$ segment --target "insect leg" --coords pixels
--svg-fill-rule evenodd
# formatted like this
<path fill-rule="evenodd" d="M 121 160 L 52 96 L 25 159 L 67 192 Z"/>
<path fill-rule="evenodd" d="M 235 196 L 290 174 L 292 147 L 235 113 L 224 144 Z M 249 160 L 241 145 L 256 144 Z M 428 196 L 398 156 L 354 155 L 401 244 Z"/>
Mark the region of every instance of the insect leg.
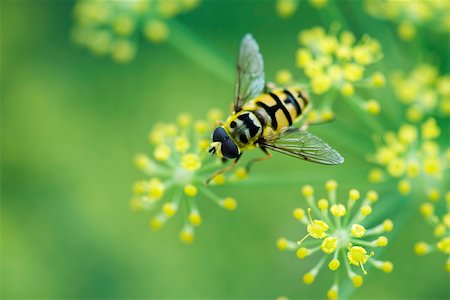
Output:
<path fill-rule="evenodd" d="M 237 164 L 242 155 L 242 152 L 233 162 L 233 163 L 226 167 L 218 171 L 213 174 L 207 179 L 205 183 L 206 183 L 207 186 L 211 180 L 218 175 L 225 173 L 229 171 L 234 168 Z"/>
<path fill-rule="evenodd" d="M 268 159 L 272 157 L 272 154 L 269 152 L 268 152 L 266 148 L 261 146 L 260 148 L 265 154 L 265 156 L 264 157 L 256 158 L 253 159 L 248 162 L 246 166 L 246 170 L 249 174 L 251 168 L 254 163 L 263 161 Z"/>

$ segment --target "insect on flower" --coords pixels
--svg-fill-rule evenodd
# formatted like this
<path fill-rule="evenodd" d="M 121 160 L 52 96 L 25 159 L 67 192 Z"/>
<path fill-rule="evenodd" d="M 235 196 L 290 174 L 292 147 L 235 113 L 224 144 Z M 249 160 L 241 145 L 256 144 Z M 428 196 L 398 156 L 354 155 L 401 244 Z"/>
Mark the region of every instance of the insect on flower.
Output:
<path fill-rule="evenodd" d="M 264 64 L 258 45 L 251 35 L 247 33 L 241 42 L 237 65 L 237 78 L 235 96 L 232 113 L 225 122 L 214 130 L 210 152 L 226 159 L 234 159 L 234 163 L 212 176 L 223 173 L 234 166 L 242 156 L 243 151 L 258 147 L 265 153 L 265 157 L 254 159 L 247 164 L 247 171 L 254 162 L 265 160 L 271 157 L 268 149 L 308 161 L 329 165 L 336 165 L 344 162 L 344 158 L 335 150 L 318 138 L 305 130 L 307 123 L 301 128 L 291 127 L 301 119 L 306 111 L 310 109 L 311 105 L 307 95 L 301 89 L 294 87 L 288 88 L 264 87 Z"/>
<path fill-rule="evenodd" d="M 298 258 L 303 259 L 317 252 L 322 252 L 322 257 L 317 264 L 302 277 L 305 284 L 312 284 L 325 262 L 331 271 L 336 272 L 335 281 L 327 293 L 328 299 L 338 299 L 339 285 L 340 265 L 344 264 L 345 273 L 352 281 L 355 287 L 363 285 L 363 277 L 353 270 L 355 266 L 359 268 L 362 274 L 366 275 L 365 263 L 369 263 L 376 268 L 389 274 L 393 269 L 393 264 L 388 261 L 382 261 L 375 259 L 373 250 L 378 247 L 384 247 L 388 245 L 388 238 L 382 235 L 385 232 L 393 231 L 393 222 L 388 219 L 376 226 L 366 229 L 366 217 L 372 213 L 372 206 L 378 199 L 378 193 L 369 190 L 364 200 L 360 200 L 360 192 L 355 189 L 350 190 L 347 203 L 340 203 L 337 199 L 337 181 L 331 180 L 324 185 L 328 193 L 328 199 L 323 198 L 318 200 L 314 197 L 314 188 L 308 184 L 302 188 L 302 192 L 306 199 L 309 206 L 307 213 L 301 208 L 296 208 L 293 213 L 294 218 L 300 221 L 306 228 L 307 234 L 297 242 L 291 241 L 280 237 L 277 242 L 277 247 L 281 250 L 295 251 Z M 317 220 L 312 216 L 318 216 Z"/>
<path fill-rule="evenodd" d="M 236 200 L 231 197 L 221 197 L 214 190 L 214 185 L 220 185 L 226 182 L 238 181 L 246 178 L 247 174 L 243 168 L 236 169 L 234 173 L 227 176 L 221 175 L 214 178 L 210 186 L 203 185 L 212 170 L 216 170 L 222 167 L 220 160 L 210 158 L 207 151 L 209 144 L 209 133 L 220 114 L 218 111 L 214 110 L 209 113 L 209 121 L 201 120 L 193 121 L 189 115 L 183 114 L 178 117 L 177 124 L 173 123 L 158 124 L 150 133 L 150 141 L 153 146 L 153 155 L 138 154 L 135 159 L 135 166 L 145 173 L 149 178 L 137 181 L 133 188 L 134 195 L 131 202 L 132 208 L 136 210 L 149 210 L 153 212 L 153 216 L 150 222 L 150 227 L 154 230 L 159 230 L 169 219 L 174 217 L 181 209 L 186 223 L 180 233 L 180 240 L 186 243 L 192 243 L 195 236 L 195 228 L 202 224 L 202 218 L 198 204 L 199 200 L 204 198 L 212 200 L 225 209 L 231 211 L 235 210 L 237 205 Z"/>

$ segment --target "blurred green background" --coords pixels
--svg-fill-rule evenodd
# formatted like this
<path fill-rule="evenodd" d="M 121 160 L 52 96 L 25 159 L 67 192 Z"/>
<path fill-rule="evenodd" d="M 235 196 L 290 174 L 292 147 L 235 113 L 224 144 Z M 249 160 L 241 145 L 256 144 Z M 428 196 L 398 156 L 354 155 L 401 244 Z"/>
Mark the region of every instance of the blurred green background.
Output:
<path fill-rule="evenodd" d="M 370 128 L 341 100 L 336 105 L 337 121 L 312 129 L 346 156 L 346 164 L 338 167 L 317 166 L 299 162 L 293 170 L 293 160 L 279 155 L 255 168 L 254 172 L 278 175 L 290 169 L 290 181 L 283 184 L 263 186 L 255 185 L 223 188 L 225 193 L 235 196 L 239 202 L 237 212 L 229 213 L 209 202 L 201 203 L 204 225 L 197 231 L 195 244 L 188 246 L 181 244 L 177 236 L 183 220 L 175 218 L 160 232 L 154 233 L 148 227 L 149 213 L 133 213 L 129 208 L 132 182 L 143 177 L 133 166 L 132 159 L 137 152 L 150 151 L 147 135 L 153 124 L 160 121 L 171 121 L 182 111 L 202 118 L 210 108 L 219 108 L 227 112 L 233 97 L 234 62 L 239 40 L 249 31 L 257 38 L 264 56 L 268 81 L 281 68 L 293 69 L 298 31 L 318 25 L 328 27 L 332 21 L 338 20 L 358 36 L 367 33 L 381 40 L 386 58 L 378 67 L 383 71 L 392 66 L 405 67 L 431 57 L 448 73 L 448 43 L 439 43 L 443 36 L 432 33 L 411 44 L 396 40 L 394 26 L 366 16 L 359 1 L 339 1 L 337 7 L 341 14 L 318 11 L 303 3 L 294 17 L 284 20 L 277 17 L 273 1 L 203 1 L 197 9 L 175 19 L 199 43 L 225 63 L 218 72 L 212 72 L 169 43 L 157 45 L 141 41 L 136 58 L 130 64 L 120 65 L 107 58 L 99 58 L 73 45 L 69 37 L 74 2 L 66 1 L 44 1 L 1 1 L 1 197 L 1 297 L 6 299 L 185 298 L 323 298 L 332 281 L 330 272 L 323 271 L 313 286 L 304 286 L 301 276 L 316 263 L 315 259 L 300 261 L 292 254 L 280 252 L 274 245 L 278 236 L 301 238 L 304 229 L 290 217 L 292 209 L 304 203 L 298 191 L 302 184 L 309 183 L 319 187 L 329 178 L 338 178 L 342 196 L 351 188 L 368 189 L 366 154 L 373 151 Z M 413 243 L 432 232 L 405 199 L 389 217 L 399 222 L 389 248 L 384 251 L 383 258 L 393 261 L 396 269 L 390 275 L 371 269 L 363 287 L 355 291 L 354 297 L 362 299 L 449 299 L 448 277 L 444 269 L 445 258 L 436 254 L 418 258 L 412 252 Z M 387 184 L 380 190 L 381 198 L 375 209 L 401 201 Z M 389 124 L 397 124 L 392 110 L 384 120 Z M 384 105 L 393 99 L 380 99 Z"/>

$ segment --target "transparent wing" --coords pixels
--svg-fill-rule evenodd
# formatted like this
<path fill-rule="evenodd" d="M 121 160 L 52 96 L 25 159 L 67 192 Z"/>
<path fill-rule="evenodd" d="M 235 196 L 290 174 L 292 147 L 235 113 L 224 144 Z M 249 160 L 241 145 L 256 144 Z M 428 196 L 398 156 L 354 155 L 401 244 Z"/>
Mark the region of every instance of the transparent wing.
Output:
<path fill-rule="evenodd" d="M 261 145 L 266 148 L 272 150 L 295 157 L 308 161 L 329 165 L 336 165 L 344 162 L 344 158 L 335 150 L 319 138 L 304 130 L 297 128 L 292 128 L 292 127 L 272 137 L 267 138 Z"/>
<path fill-rule="evenodd" d="M 235 95 L 234 106 L 234 112 L 240 111 L 242 107 L 248 99 L 255 97 L 263 92 L 264 84 L 264 65 L 262 56 L 259 50 L 258 44 L 250 34 L 246 34 L 241 42 L 237 63 L 237 75 Z"/>

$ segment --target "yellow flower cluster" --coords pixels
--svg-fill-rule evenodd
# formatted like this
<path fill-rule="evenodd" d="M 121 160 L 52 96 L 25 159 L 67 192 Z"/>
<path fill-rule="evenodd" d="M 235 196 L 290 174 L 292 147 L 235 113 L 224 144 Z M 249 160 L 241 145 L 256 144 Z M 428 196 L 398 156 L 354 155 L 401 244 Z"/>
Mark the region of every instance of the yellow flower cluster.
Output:
<path fill-rule="evenodd" d="M 397 27 L 397 32 L 400 38 L 406 41 L 413 40 L 416 36 L 417 27 L 425 26 L 446 33 L 450 32 L 450 1 L 410 1 L 388 0 L 379 0 L 375 1 L 371 0 L 365 0 L 365 9 L 367 13 L 376 18 L 385 19 L 398 24 Z"/>
<path fill-rule="evenodd" d="M 131 1 L 125 0 L 106 1 L 98 0 L 78 0 L 75 5 L 74 10 L 75 23 L 72 30 L 72 37 L 74 41 L 81 46 L 88 48 L 93 54 L 101 56 L 109 55 L 115 61 L 121 63 L 126 63 L 131 61 L 135 57 L 139 38 L 141 34 L 147 38 L 150 42 L 159 43 L 163 42 L 168 38 L 170 30 L 165 20 L 172 18 L 181 13 L 194 9 L 198 5 L 200 0 L 135 0 Z"/>
<path fill-rule="evenodd" d="M 300 0 L 277 0 L 276 3 L 276 11 L 279 16 L 283 18 L 287 18 L 292 16 L 297 10 L 299 3 Z M 313 7 L 317 9 L 320 9 L 324 7 L 328 4 L 328 0 L 308 0 L 309 4 Z"/>
<path fill-rule="evenodd" d="M 436 203 L 439 199 L 439 197 L 429 199 L 433 202 L 427 202 L 422 204 L 420 208 L 420 212 L 426 220 L 433 228 L 433 237 L 437 240 L 431 244 L 424 242 L 419 242 L 414 245 L 414 250 L 417 255 L 424 255 L 436 251 L 440 252 L 447 256 L 446 267 L 447 272 L 450 272 L 450 200 L 450 191 L 447 191 L 445 198 L 446 202 L 446 209 L 444 214 L 439 218 L 436 212 L 436 208 L 441 208 L 437 205 L 442 203 Z"/>
<path fill-rule="evenodd" d="M 388 261 L 382 261 L 372 258 L 375 254 L 372 250 L 378 247 L 384 247 L 388 245 L 388 238 L 382 234 L 393 230 L 393 222 L 388 219 L 376 226 L 368 228 L 366 224 L 366 217 L 372 213 L 372 205 L 378 201 L 378 194 L 370 190 L 362 200 L 359 191 L 355 189 L 349 190 L 347 203 L 340 203 L 337 199 L 337 181 L 331 180 L 324 184 L 329 197 L 317 200 L 314 195 L 314 188 L 308 184 L 302 188 L 302 193 L 305 197 L 309 207 L 307 212 L 301 208 L 296 208 L 293 213 L 294 218 L 300 221 L 306 228 L 307 234 L 297 242 L 291 241 L 285 238 L 278 238 L 277 247 L 281 250 L 295 251 L 298 258 L 303 259 L 317 252 L 323 253 L 318 263 L 302 277 L 305 284 L 313 284 L 318 273 L 325 263 L 330 270 L 336 272 L 335 281 L 327 293 L 328 299 L 337 299 L 339 292 L 339 271 L 342 263 L 346 274 L 352 281 L 355 287 L 361 286 L 364 278 L 353 270 L 352 266 L 358 267 L 364 275 L 366 275 L 365 264 L 368 263 L 389 274 L 393 269 L 393 264 Z"/>
<path fill-rule="evenodd" d="M 401 194 L 408 195 L 411 191 L 414 182 L 414 186 L 417 190 L 427 195 L 435 195 L 435 191 L 438 191 L 444 183 L 450 164 L 450 149 L 448 145 L 443 148 L 438 144 L 437 140 L 441 133 L 441 130 L 434 118 L 429 118 L 418 126 L 409 124 L 405 124 L 401 126 L 397 133 L 391 132 L 386 132 L 383 137 L 383 141 L 378 143 L 379 144 L 373 157 L 369 157 L 373 162 L 383 167 L 385 172 L 378 168 L 372 169 L 369 173 L 369 181 L 373 183 L 378 183 L 383 181 L 386 177 L 386 173 L 392 178 L 398 179 L 398 189 Z"/>
<path fill-rule="evenodd" d="M 320 112 L 313 112 L 313 114 L 324 114 L 332 118 L 331 106 L 338 93 L 354 102 L 362 109 L 373 115 L 378 115 L 381 109 L 377 99 L 363 99 L 357 95 L 357 88 L 377 88 L 385 86 L 385 76 L 380 71 L 370 71 L 370 66 L 380 60 L 383 56 L 381 46 L 378 41 L 366 35 L 362 36 L 359 40 L 349 31 L 340 31 L 338 23 L 332 25 L 328 33 L 323 27 L 316 27 L 300 32 L 298 38 L 301 47 L 297 50 L 295 58 L 297 68 L 303 71 L 309 82 L 309 89 L 316 95 L 324 95 L 323 106 Z M 297 81 L 289 70 L 280 70 L 276 75 L 276 82 L 281 85 L 288 85 L 297 84 Z M 321 116 L 326 119 L 326 116 Z"/>
<path fill-rule="evenodd" d="M 392 83 L 398 99 L 403 103 L 408 105 L 407 112 L 407 117 L 410 122 L 417 122 L 421 120 L 425 114 L 439 114 L 445 117 L 450 117 L 450 74 L 440 75 L 436 67 L 426 64 L 422 64 L 413 69 L 408 75 L 400 71 L 394 73 L 392 77 Z"/>
<path fill-rule="evenodd" d="M 238 168 L 235 172 L 225 175 L 218 175 L 212 179 L 210 185 L 205 185 L 206 180 L 217 170 L 223 167 L 222 162 L 216 157 L 211 157 L 208 152 L 210 141 L 210 134 L 216 121 L 220 118 L 221 112 L 214 110 L 208 114 L 208 121 L 201 120 L 193 121 L 190 115 L 182 114 L 177 119 L 177 123 L 163 124 L 156 125 L 149 135 L 150 141 L 153 146 L 152 155 L 138 154 L 135 159 L 135 166 L 145 173 L 150 178 L 135 182 L 133 189 L 134 196 L 131 202 L 132 208 L 136 210 L 146 210 L 157 211 L 150 221 L 150 227 L 155 230 L 159 229 L 172 217 L 184 206 L 185 218 L 185 224 L 180 233 L 180 239 L 186 243 L 191 243 L 194 239 L 195 227 L 201 226 L 202 218 L 197 204 L 200 197 L 209 198 L 225 209 L 231 211 L 235 210 L 237 205 L 236 200 L 231 197 L 221 197 L 213 191 L 214 186 L 224 184 L 225 182 L 238 181 L 246 178 L 247 174 L 244 168 Z"/>

